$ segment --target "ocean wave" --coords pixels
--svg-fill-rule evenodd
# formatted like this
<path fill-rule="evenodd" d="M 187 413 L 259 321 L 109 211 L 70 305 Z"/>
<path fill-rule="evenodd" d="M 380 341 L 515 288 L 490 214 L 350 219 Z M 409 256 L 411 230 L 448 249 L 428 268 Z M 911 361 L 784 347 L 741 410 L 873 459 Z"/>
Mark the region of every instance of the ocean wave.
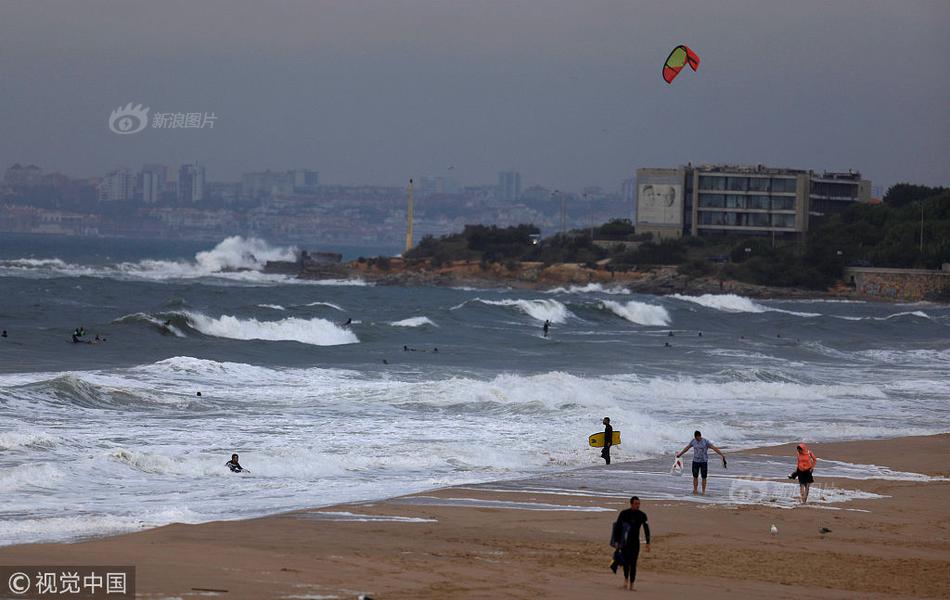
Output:
<path fill-rule="evenodd" d="M 409 317 L 399 321 L 390 322 L 390 326 L 405 327 L 409 327 L 438 326 L 431 320 L 425 316 Z"/>
<path fill-rule="evenodd" d="M 688 302 L 723 312 L 738 313 L 756 313 L 775 312 L 804 317 L 821 317 L 820 313 L 792 311 L 771 307 L 755 302 L 749 298 L 732 294 L 706 294 L 699 296 L 693 296 L 674 294 L 670 298 Z"/>
<path fill-rule="evenodd" d="M 183 338 L 187 337 L 177 325 L 169 319 L 162 319 L 146 313 L 139 312 L 122 316 L 112 321 L 116 324 L 142 322 L 147 323 L 153 326 L 163 333 L 170 333 L 177 337 Z"/>
<path fill-rule="evenodd" d="M 342 312 L 346 312 L 343 308 L 338 305 L 333 303 L 320 301 L 308 303 L 302 306 L 310 307 L 317 306 L 324 306 L 329 307 Z"/>
<path fill-rule="evenodd" d="M 0 451 L 8 451 L 12 450 L 37 448 L 46 449 L 53 448 L 61 440 L 42 431 L 7 431 L 5 432 L 0 432 Z"/>
<path fill-rule="evenodd" d="M 620 295 L 628 295 L 631 293 L 629 289 L 620 287 L 605 288 L 602 284 L 596 283 L 589 283 L 583 286 L 572 285 L 568 288 L 560 287 L 548 291 L 545 293 L 573 294 L 598 293 Z"/>
<path fill-rule="evenodd" d="M 189 408 L 193 400 L 170 396 L 133 380 L 113 379 L 117 385 L 110 385 L 96 381 L 98 375 L 91 373 L 76 374 L 66 373 L 50 378 L 6 388 L 5 392 L 11 399 L 33 403 L 42 403 L 75 408 L 125 410 L 157 410 L 174 406 L 181 408 Z"/>
<path fill-rule="evenodd" d="M 626 320 L 636 324 L 648 326 L 666 326 L 671 323 L 670 316 L 667 310 L 662 307 L 632 300 L 624 304 L 617 302 L 608 300 L 601 303 L 601 306 L 606 309 Z"/>
<path fill-rule="evenodd" d="M 296 249 L 291 247 L 275 247 L 260 239 L 231 236 L 223 240 L 210 250 L 196 253 L 193 261 L 145 259 L 139 261 L 97 266 L 68 263 L 60 259 L 35 259 L 23 258 L 0 261 L 0 269 L 13 269 L 35 276 L 58 276 L 77 277 L 82 276 L 127 279 L 141 279 L 153 281 L 191 279 L 213 277 L 249 282 L 280 282 L 297 281 L 284 275 L 268 274 L 260 272 L 267 261 L 292 261 L 296 259 Z"/>
<path fill-rule="evenodd" d="M 462 308 L 470 303 L 479 303 L 491 306 L 513 307 L 533 318 L 541 322 L 548 321 L 555 323 L 565 323 L 568 318 L 574 316 L 563 303 L 553 299 L 535 299 L 531 300 L 519 299 L 488 300 L 480 298 L 476 298 L 455 306 L 450 310 L 456 310 Z"/>
<path fill-rule="evenodd" d="M 280 305 L 274 304 L 257 304 L 258 307 L 262 308 L 266 308 L 279 311 L 286 311 L 286 308 Z"/>
<path fill-rule="evenodd" d="M 252 318 L 244 319 L 229 315 L 223 315 L 216 318 L 195 312 L 183 312 L 191 327 L 209 336 L 241 340 L 294 341 L 310 345 L 327 346 L 358 343 L 359 339 L 352 331 L 327 320 L 318 318 L 306 319 L 291 317 L 277 321 L 261 321 Z"/>
<path fill-rule="evenodd" d="M 45 259 L 19 258 L 15 259 L 0 260 L 0 268 L 25 269 L 48 268 L 64 269 L 70 266 L 66 262 L 59 258 Z"/>

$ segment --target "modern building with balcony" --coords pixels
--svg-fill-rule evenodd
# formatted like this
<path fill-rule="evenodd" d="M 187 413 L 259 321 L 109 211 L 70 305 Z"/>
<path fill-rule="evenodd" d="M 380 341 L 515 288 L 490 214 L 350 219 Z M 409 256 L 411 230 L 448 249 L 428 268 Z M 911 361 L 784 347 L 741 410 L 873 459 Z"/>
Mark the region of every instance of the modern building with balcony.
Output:
<path fill-rule="evenodd" d="M 709 165 L 688 167 L 637 170 L 637 196 L 635 220 L 637 233 L 651 233 L 659 239 L 680 237 L 684 235 L 709 235 L 738 233 L 748 235 L 799 236 L 807 232 L 814 218 L 839 212 L 855 202 L 869 202 L 871 185 L 856 172 L 841 173 L 827 172 L 819 174 L 813 171 L 755 166 Z"/>

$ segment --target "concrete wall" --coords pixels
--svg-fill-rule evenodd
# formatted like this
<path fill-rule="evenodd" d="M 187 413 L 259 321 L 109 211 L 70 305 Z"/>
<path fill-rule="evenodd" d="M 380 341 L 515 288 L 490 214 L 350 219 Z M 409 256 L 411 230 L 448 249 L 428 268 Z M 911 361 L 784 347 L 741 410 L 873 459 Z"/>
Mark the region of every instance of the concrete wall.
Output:
<path fill-rule="evenodd" d="M 870 268 L 854 267 L 845 269 L 845 282 L 853 286 L 859 293 L 872 297 L 911 301 L 917 301 L 934 298 L 950 293 L 950 271 L 940 270 Z"/>

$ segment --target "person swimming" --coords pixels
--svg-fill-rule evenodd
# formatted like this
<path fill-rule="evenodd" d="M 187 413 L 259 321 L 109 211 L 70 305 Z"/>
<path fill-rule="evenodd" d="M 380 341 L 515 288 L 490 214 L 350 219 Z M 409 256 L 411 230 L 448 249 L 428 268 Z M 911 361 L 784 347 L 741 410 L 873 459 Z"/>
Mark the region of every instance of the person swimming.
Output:
<path fill-rule="evenodd" d="M 226 464 L 232 472 L 237 473 L 246 472 L 250 472 L 249 470 L 242 467 L 239 463 L 239 455 L 235 453 L 231 455 L 231 458 Z"/>

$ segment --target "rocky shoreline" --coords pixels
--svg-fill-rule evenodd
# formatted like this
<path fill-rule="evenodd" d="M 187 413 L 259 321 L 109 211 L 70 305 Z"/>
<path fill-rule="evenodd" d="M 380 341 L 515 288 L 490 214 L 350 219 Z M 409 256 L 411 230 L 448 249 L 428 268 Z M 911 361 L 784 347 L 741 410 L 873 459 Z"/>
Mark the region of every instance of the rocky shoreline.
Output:
<path fill-rule="evenodd" d="M 473 261 L 455 261 L 435 268 L 425 261 L 411 262 L 398 258 L 355 261 L 341 265 L 332 274 L 325 269 L 317 271 L 302 271 L 298 277 L 305 279 L 324 279 L 328 277 L 357 278 L 380 285 L 531 289 L 544 291 L 575 286 L 599 285 L 604 288 L 622 288 L 634 293 L 662 295 L 677 294 L 732 294 L 761 299 L 867 299 L 843 284 L 826 291 L 763 286 L 715 277 L 690 277 L 679 273 L 676 267 L 657 267 L 640 271 L 611 271 L 601 268 L 593 269 L 580 264 L 558 264 L 546 266 L 541 263 L 525 262 L 483 264 Z"/>

